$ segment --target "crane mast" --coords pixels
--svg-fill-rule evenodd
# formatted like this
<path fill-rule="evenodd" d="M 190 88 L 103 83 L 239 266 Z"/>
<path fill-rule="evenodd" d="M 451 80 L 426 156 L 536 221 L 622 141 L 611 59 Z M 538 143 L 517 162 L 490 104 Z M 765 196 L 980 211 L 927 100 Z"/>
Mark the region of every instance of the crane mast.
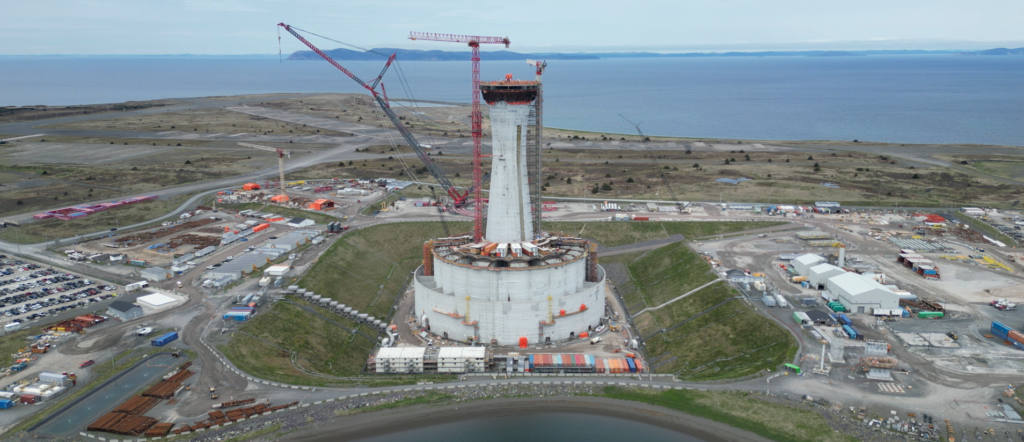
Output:
<path fill-rule="evenodd" d="M 382 111 L 392 123 L 432 175 L 451 197 L 456 205 L 461 205 L 465 202 L 469 192 L 461 195 L 444 173 L 434 162 L 410 132 L 404 126 L 390 107 L 382 85 L 380 94 L 376 89 L 389 66 L 395 59 L 395 54 L 391 55 L 381 72 L 373 81 L 368 84 L 338 63 L 302 36 L 291 26 L 283 23 L 278 24 L 326 61 L 363 87 L 368 90 Z"/>
<path fill-rule="evenodd" d="M 543 88 L 542 77 L 547 65 L 545 61 L 527 60 L 526 63 L 535 67 L 538 86 L 537 97 L 534 102 L 533 109 L 534 130 L 530 142 L 530 146 L 528 150 L 528 166 L 529 186 L 532 200 L 534 233 L 535 237 L 542 235 L 543 231 L 541 224 L 543 207 L 542 196 L 542 147 L 543 125 Z"/>
<path fill-rule="evenodd" d="M 649 155 L 656 169 L 659 174 L 664 186 L 666 187 L 670 194 L 679 211 L 682 211 L 682 205 L 671 186 L 662 167 L 649 143 L 648 137 L 641 131 L 639 123 L 634 123 L 620 114 L 619 116 L 635 127 L 645 148 Z"/>
<path fill-rule="evenodd" d="M 284 167 L 283 159 L 287 155 L 290 159 L 291 151 L 286 151 L 282 149 L 248 143 L 241 142 L 237 143 L 242 146 L 265 151 L 275 152 L 278 154 L 279 172 L 279 186 L 281 195 L 287 197 L 285 190 Z"/>
<path fill-rule="evenodd" d="M 473 234 L 475 242 L 480 242 L 483 237 L 483 207 L 481 194 L 483 178 L 482 169 L 482 113 L 480 105 L 480 85 L 479 65 L 480 61 L 479 48 L 480 44 L 504 44 L 507 49 L 511 41 L 506 37 L 488 37 L 418 32 L 410 32 L 409 40 L 424 40 L 445 42 L 466 43 L 471 49 L 472 54 L 471 59 L 472 78 L 471 91 L 472 100 L 471 123 L 471 132 L 473 143 L 473 184 L 471 188 L 474 201 L 474 217 Z"/>

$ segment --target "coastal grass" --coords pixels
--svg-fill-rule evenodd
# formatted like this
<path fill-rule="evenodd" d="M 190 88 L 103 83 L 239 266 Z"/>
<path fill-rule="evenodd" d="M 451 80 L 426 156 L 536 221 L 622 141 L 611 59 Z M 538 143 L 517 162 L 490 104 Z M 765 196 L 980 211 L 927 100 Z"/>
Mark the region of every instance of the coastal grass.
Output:
<path fill-rule="evenodd" d="M 723 423 L 780 442 L 854 442 L 858 439 L 837 432 L 830 427 L 823 417 L 813 410 L 778 405 L 757 398 L 747 393 L 686 390 L 672 390 L 660 392 L 637 389 L 627 389 L 615 387 L 605 387 L 604 396 L 615 399 L 642 402 L 675 410 Z"/>
<path fill-rule="evenodd" d="M 82 218 L 66 221 L 51 219 L 23 223 L 18 227 L 11 227 L 0 229 L 0 240 L 21 244 L 33 244 L 57 239 L 70 238 L 79 235 L 90 234 L 142 222 L 165 215 L 176 208 L 185 198 L 176 203 L 170 199 L 161 199 L 142 202 L 95 213 Z M 120 234 L 120 231 L 111 231 L 110 234 Z"/>
<path fill-rule="evenodd" d="M 397 400 L 393 402 L 366 407 L 346 410 L 337 410 L 333 413 L 339 417 L 397 408 L 424 405 L 434 405 L 447 404 L 456 397 L 452 394 L 436 392 L 427 392 L 417 396 Z"/>
<path fill-rule="evenodd" d="M 712 273 L 711 268 L 703 258 L 685 243 L 679 242 L 650 251 L 627 266 L 637 288 L 637 292 L 648 306 L 658 306 L 713 280 L 717 277 Z"/>

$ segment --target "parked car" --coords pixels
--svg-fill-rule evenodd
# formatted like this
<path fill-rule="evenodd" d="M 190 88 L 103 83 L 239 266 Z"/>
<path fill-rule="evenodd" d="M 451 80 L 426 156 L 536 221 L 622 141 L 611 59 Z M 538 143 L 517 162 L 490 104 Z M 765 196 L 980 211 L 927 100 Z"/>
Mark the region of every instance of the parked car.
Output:
<path fill-rule="evenodd" d="M 79 368 L 84 368 L 92 365 L 96 362 L 93 360 L 88 360 L 79 364 Z"/>

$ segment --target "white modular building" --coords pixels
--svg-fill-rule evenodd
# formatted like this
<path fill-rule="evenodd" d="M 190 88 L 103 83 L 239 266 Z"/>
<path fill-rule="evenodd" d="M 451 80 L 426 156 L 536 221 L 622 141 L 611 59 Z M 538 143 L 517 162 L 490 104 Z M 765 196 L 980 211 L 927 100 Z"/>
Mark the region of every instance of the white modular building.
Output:
<path fill-rule="evenodd" d="M 852 313 L 869 313 L 876 309 L 891 310 L 899 308 L 899 296 L 893 292 L 872 279 L 849 272 L 828 279 L 827 290 Z"/>
<path fill-rule="evenodd" d="M 376 372 L 379 373 L 420 373 L 424 371 L 423 364 L 426 348 L 422 347 L 384 347 L 379 349 L 374 359 Z"/>
<path fill-rule="evenodd" d="M 819 264 L 810 268 L 807 275 L 811 288 L 817 290 L 824 289 L 829 278 L 846 273 L 843 269 L 837 267 L 830 264 Z"/>
<path fill-rule="evenodd" d="M 437 371 L 440 373 L 459 373 L 484 372 L 486 368 L 486 347 L 442 347 L 438 350 L 437 357 Z"/>
<path fill-rule="evenodd" d="M 150 281 L 157 282 L 163 281 L 168 279 L 172 277 L 171 271 L 160 267 L 151 267 L 144 269 L 140 272 L 142 278 Z"/>
<path fill-rule="evenodd" d="M 805 276 L 809 276 L 809 272 L 810 268 L 826 262 L 824 258 L 815 254 L 804 254 L 797 257 L 791 261 L 791 264 L 798 275 Z"/>

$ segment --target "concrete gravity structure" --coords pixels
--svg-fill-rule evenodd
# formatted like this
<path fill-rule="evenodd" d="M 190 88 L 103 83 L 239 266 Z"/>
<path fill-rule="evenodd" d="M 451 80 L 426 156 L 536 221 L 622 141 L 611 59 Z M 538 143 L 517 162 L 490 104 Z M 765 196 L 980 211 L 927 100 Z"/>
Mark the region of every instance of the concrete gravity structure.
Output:
<path fill-rule="evenodd" d="M 454 340 L 525 346 L 531 343 L 560 341 L 574 338 L 599 326 L 604 312 L 605 271 L 597 264 L 596 245 L 584 239 L 545 233 L 535 237 L 531 209 L 527 168 L 527 129 L 531 103 L 537 98 L 538 83 L 533 81 L 512 81 L 509 75 L 505 81 L 481 83 L 481 95 L 490 107 L 493 154 L 486 231 L 483 241 L 475 244 L 470 234 L 432 240 L 424 244 L 424 262 L 415 275 L 415 311 L 421 326 L 428 327 L 431 333 Z"/>

